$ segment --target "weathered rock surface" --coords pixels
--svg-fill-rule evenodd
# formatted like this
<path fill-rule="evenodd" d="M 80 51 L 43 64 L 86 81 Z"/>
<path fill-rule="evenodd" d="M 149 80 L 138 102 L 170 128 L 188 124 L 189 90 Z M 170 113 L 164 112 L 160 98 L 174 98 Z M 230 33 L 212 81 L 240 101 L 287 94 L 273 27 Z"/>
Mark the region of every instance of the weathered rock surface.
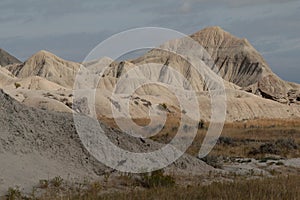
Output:
<path fill-rule="evenodd" d="M 241 39 L 234 36 L 218 27 L 209 27 L 190 36 L 203 47 L 199 52 L 192 52 L 193 46 L 185 43 L 185 38 L 175 39 L 160 46 L 174 49 L 175 53 L 154 49 L 136 59 L 119 62 L 114 62 L 110 57 L 83 63 L 81 71 L 89 75 L 79 84 L 83 91 L 83 97 L 89 96 L 86 89 L 98 88 L 95 94 L 95 107 L 98 116 L 112 118 L 113 114 L 111 110 L 112 102 L 120 101 L 129 98 L 130 104 L 130 113 L 132 118 L 147 118 L 150 111 L 157 112 L 156 105 L 166 103 L 173 113 L 181 110 L 176 98 L 170 89 L 178 91 L 179 95 L 185 96 L 191 91 L 195 91 L 200 102 L 201 117 L 206 120 L 210 120 L 210 100 L 207 91 L 214 88 L 214 82 L 208 77 L 197 72 L 214 71 L 221 76 L 226 89 L 227 101 L 227 116 L 226 121 L 235 121 L 258 118 L 294 118 L 299 117 L 300 89 L 299 84 L 284 81 L 274 74 L 263 58 L 246 39 Z M 42 51 L 34 55 L 23 64 L 10 65 L 5 68 L 11 71 L 0 74 L 3 78 L 0 83 L 4 89 L 16 99 L 31 106 L 45 109 L 56 110 L 60 112 L 72 112 L 70 108 L 73 103 L 72 90 L 76 74 L 81 64 L 66 61 L 48 52 Z M 190 60 L 175 54 L 179 52 L 187 52 L 194 56 L 200 55 L 200 62 L 196 64 L 196 68 L 191 66 Z M 141 102 L 134 100 L 135 95 L 151 103 L 146 106 Z M 92 105 L 83 109 L 81 104 L 79 111 L 89 113 Z M 111 95 L 114 90 L 121 95 L 116 99 L 112 99 Z M 117 108 L 120 112 L 117 117 L 126 117 L 124 110 Z M 22 85 L 17 91 L 14 84 L 17 80 Z M 118 106 L 115 102 L 113 107 L 122 107 L 122 103 L 118 102 Z M 52 93 L 48 97 L 43 95 L 48 92 Z M 143 84 L 149 81 L 157 84 Z M 125 78 L 125 82 L 119 81 Z M 133 90 L 136 94 L 131 94 Z"/>
<path fill-rule="evenodd" d="M 8 53 L 2 49 L 0 49 L 0 66 L 5 66 L 7 65 L 20 63 L 22 62 L 20 61 L 16 58 Z"/>
<path fill-rule="evenodd" d="M 74 62 L 66 61 L 58 57 L 51 53 L 42 50 L 35 54 L 25 62 L 21 64 L 16 65 L 12 65 L 5 67 L 13 74 L 19 78 L 27 78 L 33 76 L 39 76 L 47 79 L 48 80 L 60 85 L 64 87 L 72 88 L 74 83 L 75 76 L 80 66 L 80 64 Z"/>
<path fill-rule="evenodd" d="M 0 67 L 0 87 L 2 88 L 6 85 L 12 84 L 15 80 L 16 82 L 16 77 L 9 72 L 9 71 L 2 67 Z"/>
<path fill-rule="evenodd" d="M 234 36 L 218 27 L 209 27 L 190 36 L 202 45 L 212 57 L 215 61 L 215 70 L 217 70 L 224 79 L 244 88 L 248 91 L 262 96 L 262 97 L 274 100 L 283 103 L 293 102 L 297 99 L 290 99 L 288 93 L 292 88 L 289 83 L 281 79 L 273 73 L 267 63 L 255 48 L 251 45 L 247 39 L 241 39 Z M 300 92 L 300 86 L 295 84 L 294 85 Z"/>

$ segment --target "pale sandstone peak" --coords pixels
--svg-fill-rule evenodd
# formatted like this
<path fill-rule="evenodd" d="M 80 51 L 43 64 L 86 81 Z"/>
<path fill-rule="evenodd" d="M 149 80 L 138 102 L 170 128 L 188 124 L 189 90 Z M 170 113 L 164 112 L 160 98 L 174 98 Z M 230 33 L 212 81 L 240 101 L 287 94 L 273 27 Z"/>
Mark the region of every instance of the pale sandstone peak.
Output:
<path fill-rule="evenodd" d="M 31 56 L 28 60 L 21 64 L 8 66 L 7 69 L 18 78 L 27 78 L 33 76 L 39 76 L 64 87 L 70 88 L 73 87 L 75 77 L 78 70 L 81 64 L 75 62 L 67 61 L 45 50 L 42 50 Z"/>

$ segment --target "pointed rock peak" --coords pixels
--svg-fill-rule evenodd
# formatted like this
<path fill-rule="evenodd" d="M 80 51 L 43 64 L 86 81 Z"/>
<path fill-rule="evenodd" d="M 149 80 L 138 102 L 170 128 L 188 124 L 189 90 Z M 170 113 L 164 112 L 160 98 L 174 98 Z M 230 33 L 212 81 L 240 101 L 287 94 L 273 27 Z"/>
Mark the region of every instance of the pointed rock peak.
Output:
<path fill-rule="evenodd" d="M 218 26 L 211 26 L 213 27 L 208 27 L 191 35 L 192 38 L 197 41 L 202 45 L 206 47 L 210 47 L 217 46 L 217 47 L 222 46 L 241 46 L 239 47 L 251 46 L 251 45 L 248 40 L 244 38 L 242 39 L 235 36 Z"/>
<path fill-rule="evenodd" d="M 42 57 L 58 57 L 52 53 L 45 50 L 41 50 L 39 51 L 33 55 L 32 54 L 31 58 L 35 57 L 39 57 L 37 58 Z"/>
<path fill-rule="evenodd" d="M 50 54 L 54 55 L 52 53 L 45 50 L 41 50 L 36 53 L 37 54 L 44 54 L 45 55 Z"/>
<path fill-rule="evenodd" d="M 50 52 L 43 50 L 40 51 L 31 56 L 25 63 L 32 63 L 30 64 L 37 63 L 45 63 L 49 61 L 57 61 L 62 63 L 66 62 L 65 60 L 61 58 Z"/>
<path fill-rule="evenodd" d="M 207 27 L 202 30 L 199 31 L 193 34 L 194 35 L 204 35 L 208 34 L 213 35 L 229 35 L 231 34 L 220 27 L 218 26 L 209 26 L 211 27 Z"/>
<path fill-rule="evenodd" d="M 0 48 L 0 65 L 3 66 L 9 65 L 12 64 L 17 64 L 22 62 L 18 60 L 18 59 L 11 55 L 7 52 L 4 50 Z"/>
<path fill-rule="evenodd" d="M 203 32 L 206 31 L 211 32 L 224 33 L 228 33 L 226 31 L 219 26 L 212 26 L 208 27 L 202 30 Z"/>

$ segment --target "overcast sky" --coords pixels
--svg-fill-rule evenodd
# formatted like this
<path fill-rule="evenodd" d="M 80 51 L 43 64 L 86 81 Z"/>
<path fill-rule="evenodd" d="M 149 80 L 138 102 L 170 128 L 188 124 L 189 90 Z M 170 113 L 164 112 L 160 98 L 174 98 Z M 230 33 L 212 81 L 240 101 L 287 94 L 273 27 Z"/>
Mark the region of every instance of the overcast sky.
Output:
<path fill-rule="evenodd" d="M 11 53 L 23 61 L 36 52 L 42 49 L 48 50 L 65 59 L 76 61 L 82 61 L 87 54 L 99 43 L 113 34 L 133 28 L 148 26 L 155 26 L 169 28 L 188 34 L 198 31 L 207 26 L 217 25 L 237 36 L 247 38 L 263 55 L 275 73 L 286 80 L 300 82 L 300 0 L 294 0 L 215 0 L 94 0 L 68 0 L 0 0 L 0 47 Z"/>

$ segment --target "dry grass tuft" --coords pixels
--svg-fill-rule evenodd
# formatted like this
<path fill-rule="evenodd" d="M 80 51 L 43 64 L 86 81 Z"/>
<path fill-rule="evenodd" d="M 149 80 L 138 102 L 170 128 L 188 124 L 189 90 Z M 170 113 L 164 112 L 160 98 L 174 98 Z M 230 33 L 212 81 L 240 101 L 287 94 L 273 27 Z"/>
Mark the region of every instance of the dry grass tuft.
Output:
<path fill-rule="evenodd" d="M 290 199 L 300 199 L 300 176 L 296 177 L 282 177 L 261 179 L 251 180 L 246 180 L 222 183 L 220 182 L 205 186 L 204 185 L 183 187 L 163 188 L 159 188 L 144 190 L 133 191 L 126 193 L 120 193 L 100 196 L 98 199 L 125 199 L 139 200 L 148 199 L 186 199 L 184 200 L 193 199 L 221 199 L 225 200 L 254 199 L 268 200 L 271 199 L 275 200 Z"/>

